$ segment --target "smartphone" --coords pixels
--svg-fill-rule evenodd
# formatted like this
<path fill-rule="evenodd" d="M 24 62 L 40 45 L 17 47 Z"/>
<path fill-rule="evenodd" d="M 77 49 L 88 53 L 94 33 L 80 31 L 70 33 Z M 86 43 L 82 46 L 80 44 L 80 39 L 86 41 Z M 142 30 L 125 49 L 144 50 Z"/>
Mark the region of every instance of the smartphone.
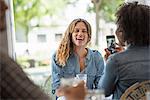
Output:
<path fill-rule="evenodd" d="M 107 44 L 107 48 L 110 52 L 112 54 L 116 52 L 115 47 L 116 49 L 116 45 L 115 36 L 113 35 L 107 35 L 106 38 Z"/>

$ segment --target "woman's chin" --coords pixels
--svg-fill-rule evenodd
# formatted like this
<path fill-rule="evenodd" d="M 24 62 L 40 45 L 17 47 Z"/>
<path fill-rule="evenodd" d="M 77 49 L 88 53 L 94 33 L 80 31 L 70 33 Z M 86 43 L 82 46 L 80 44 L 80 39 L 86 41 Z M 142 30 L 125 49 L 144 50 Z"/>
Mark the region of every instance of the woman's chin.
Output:
<path fill-rule="evenodd" d="M 82 47 L 86 45 L 80 44 L 76 44 L 76 47 Z"/>

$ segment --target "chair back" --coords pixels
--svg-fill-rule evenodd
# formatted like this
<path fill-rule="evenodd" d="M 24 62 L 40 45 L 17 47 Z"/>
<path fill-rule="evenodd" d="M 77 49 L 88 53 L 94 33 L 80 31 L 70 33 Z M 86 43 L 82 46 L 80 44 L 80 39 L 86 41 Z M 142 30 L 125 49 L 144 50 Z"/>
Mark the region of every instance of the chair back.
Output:
<path fill-rule="evenodd" d="M 150 92 L 150 80 L 146 81 L 140 83 L 136 83 L 129 87 L 124 93 L 121 97 L 120 100 L 146 100 L 146 93 L 149 92 Z"/>

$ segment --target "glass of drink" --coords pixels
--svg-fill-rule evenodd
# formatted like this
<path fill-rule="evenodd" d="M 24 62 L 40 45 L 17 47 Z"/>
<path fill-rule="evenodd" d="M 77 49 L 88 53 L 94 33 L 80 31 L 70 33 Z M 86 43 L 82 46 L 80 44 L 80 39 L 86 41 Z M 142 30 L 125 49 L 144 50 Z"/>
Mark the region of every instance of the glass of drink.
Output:
<path fill-rule="evenodd" d="M 149 91 L 147 92 L 146 93 L 146 100 L 150 100 L 150 91 Z"/>
<path fill-rule="evenodd" d="M 87 80 L 87 74 L 77 74 L 76 77 L 77 79 L 85 82 L 85 86 L 86 86 Z"/>
<path fill-rule="evenodd" d="M 63 99 L 61 98 L 58 100 L 84 100 L 85 94 L 84 86 L 83 86 L 84 84 L 83 81 L 81 86 L 81 80 L 80 80 L 76 78 L 62 78 L 61 81 L 61 86 L 60 86 L 64 94 Z"/>
<path fill-rule="evenodd" d="M 88 90 L 87 94 L 85 98 L 85 100 L 104 100 L 105 98 L 104 91 L 102 90 Z"/>
<path fill-rule="evenodd" d="M 75 87 L 77 85 L 79 85 L 77 84 L 81 81 L 79 79 L 73 78 L 62 78 L 61 81 L 61 87 L 71 87 L 69 86 L 73 87 L 71 86 Z"/>

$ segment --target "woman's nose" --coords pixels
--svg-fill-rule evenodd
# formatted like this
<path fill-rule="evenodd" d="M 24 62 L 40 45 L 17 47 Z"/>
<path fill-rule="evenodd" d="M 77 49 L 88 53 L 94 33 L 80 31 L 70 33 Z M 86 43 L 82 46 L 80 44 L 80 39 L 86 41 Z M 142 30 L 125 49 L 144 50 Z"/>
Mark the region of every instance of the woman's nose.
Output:
<path fill-rule="evenodd" d="M 84 34 L 80 33 L 79 32 L 78 37 L 83 37 L 83 35 Z"/>
<path fill-rule="evenodd" d="M 81 32 L 80 30 L 78 33 L 79 36 L 82 36 L 83 34 L 82 30 Z"/>

